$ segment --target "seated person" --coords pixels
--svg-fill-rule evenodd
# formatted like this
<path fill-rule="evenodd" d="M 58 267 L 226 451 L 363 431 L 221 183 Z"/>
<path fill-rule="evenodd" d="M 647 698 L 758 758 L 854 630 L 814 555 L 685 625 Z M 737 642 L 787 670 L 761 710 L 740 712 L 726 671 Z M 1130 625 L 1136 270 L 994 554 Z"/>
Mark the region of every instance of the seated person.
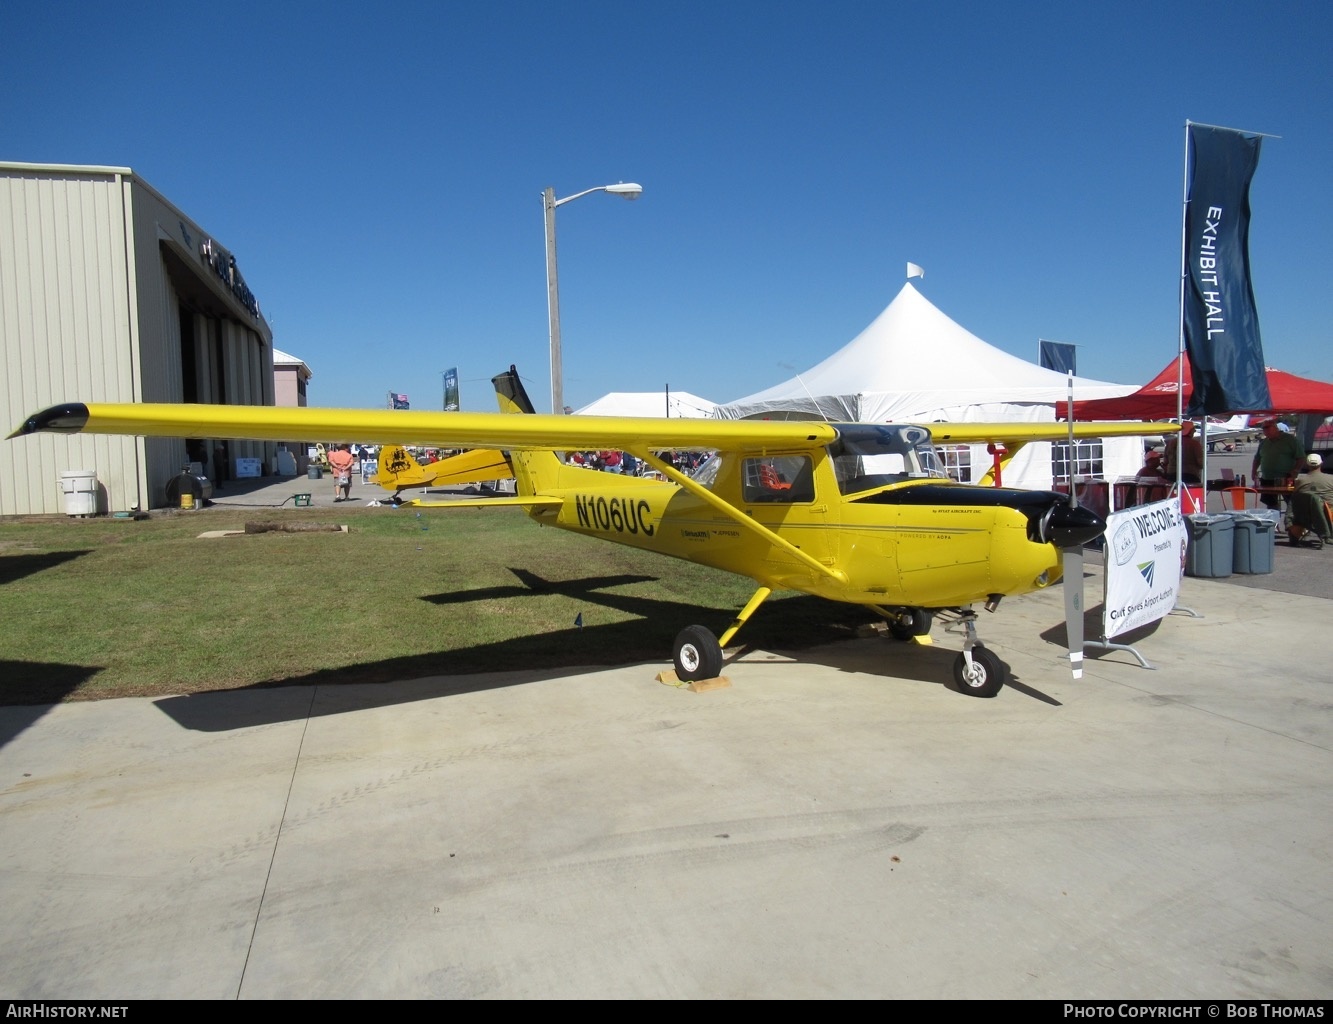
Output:
<path fill-rule="evenodd" d="M 1333 522 L 1330 518 L 1330 505 L 1333 501 L 1333 477 L 1322 472 L 1322 457 L 1317 454 L 1309 454 L 1306 459 L 1306 470 L 1297 478 L 1291 500 L 1291 521 L 1288 527 L 1289 542 L 1294 545 L 1304 542 L 1311 542 L 1317 547 L 1322 547 L 1324 543 L 1333 542 Z"/>
<path fill-rule="evenodd" d="M 1163 475 L 1161 459 L 1161 453 L 1155 450 L 1149 450 L 1146 455 L 1144 466 L 1135 474 L 1139 478 L 1161 478 Z"/>

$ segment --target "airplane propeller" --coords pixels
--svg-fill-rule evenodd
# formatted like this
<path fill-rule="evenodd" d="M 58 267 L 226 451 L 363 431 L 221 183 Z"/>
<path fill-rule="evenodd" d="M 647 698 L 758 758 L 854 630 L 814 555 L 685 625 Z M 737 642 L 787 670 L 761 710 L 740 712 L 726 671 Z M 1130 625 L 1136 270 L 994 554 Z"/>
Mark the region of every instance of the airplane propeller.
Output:
<path fill-rule="evenodd" d="M 1073 680 L 1080 680 L 1083 675 L 1084 645 L 1084 545 L 1103 531 L 1105 526 L 1099 517 L 1078 505 L 1074 475 L 1075 453 L 1073 418 L 1070 414 L 1068 444 L 1068 505 L 1055 505 L 1049 514 L 1053 520 L 1057 518 L 1056 509 L 1063 509 L 1067 514 L 1066 527 L 1052 527 L 1052 540 L 1062 551 L 1065 622 L 1069 660 Z M 1073 407 L 1073 375 L 1071 371 L 1068 377 L 1069 409 Z M 1084 524 L 1081 529 L 1075 522 L 1081 519 Z"/>
<path fill-rule="evenodd" d="M 1084 650 L 1084 543 L 1080 541 L 1062 548 L 1066 634 L 1072 678 L 1078 680 L 1082 678 Z M 1071 476 L 1070 487 L 1070 512 L 1078 511 L 1074 484 Z"/>

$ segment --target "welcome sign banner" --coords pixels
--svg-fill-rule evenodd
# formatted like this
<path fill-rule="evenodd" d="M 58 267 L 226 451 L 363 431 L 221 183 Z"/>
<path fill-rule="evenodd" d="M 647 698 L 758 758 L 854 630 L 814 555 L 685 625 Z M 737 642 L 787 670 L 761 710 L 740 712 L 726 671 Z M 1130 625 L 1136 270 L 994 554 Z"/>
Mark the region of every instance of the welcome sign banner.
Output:
<path fill-rule="evenodd" d="M 1175 607 L 1185 566 L 1187 543 L 1186 524 L 1177 498 L 1166 500 L 1113 513 L 1107 518 L 1107 539 L 1103 635 L 1108 639 L 1162 618 Z"/>

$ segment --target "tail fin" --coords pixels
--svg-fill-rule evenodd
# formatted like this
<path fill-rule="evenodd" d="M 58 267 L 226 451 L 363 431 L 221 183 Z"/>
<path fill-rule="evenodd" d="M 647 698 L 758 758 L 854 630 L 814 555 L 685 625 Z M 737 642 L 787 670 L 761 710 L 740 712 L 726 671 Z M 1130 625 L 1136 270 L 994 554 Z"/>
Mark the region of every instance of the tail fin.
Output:
<path fill-rule="evenodd" d="M 509 452 L 519 495 L 531 494 L 543 488 L 558 487 L 563 474 L 569 470 L 554 452 L 539 451 Z M 511 365 L 509 370 L 492 378 L 500 411 L 504 413 L 521 414 L 535 414 L 535 409 L 523 385 L 515 365 Z"/>
<path fill-rule="evenodd" d="M 501 413 L 535 414 L 535 409 L 522 383 L 515 365 L 511 364 L 509 370 L 492 378 Z"/>

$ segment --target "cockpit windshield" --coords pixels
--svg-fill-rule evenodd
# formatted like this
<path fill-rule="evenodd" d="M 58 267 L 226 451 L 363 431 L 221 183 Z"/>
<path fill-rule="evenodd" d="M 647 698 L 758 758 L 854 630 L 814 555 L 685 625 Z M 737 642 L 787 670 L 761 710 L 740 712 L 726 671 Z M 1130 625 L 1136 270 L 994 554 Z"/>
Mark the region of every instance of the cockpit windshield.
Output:
<path fill-rule="evenodd" d="M 828 447 L 841 493 L 847 495 L 913 479 L 949 479 L 932 446 L 930 432 L 921 426 L 909 425 L 836 424 L 840 436 Z"/>

